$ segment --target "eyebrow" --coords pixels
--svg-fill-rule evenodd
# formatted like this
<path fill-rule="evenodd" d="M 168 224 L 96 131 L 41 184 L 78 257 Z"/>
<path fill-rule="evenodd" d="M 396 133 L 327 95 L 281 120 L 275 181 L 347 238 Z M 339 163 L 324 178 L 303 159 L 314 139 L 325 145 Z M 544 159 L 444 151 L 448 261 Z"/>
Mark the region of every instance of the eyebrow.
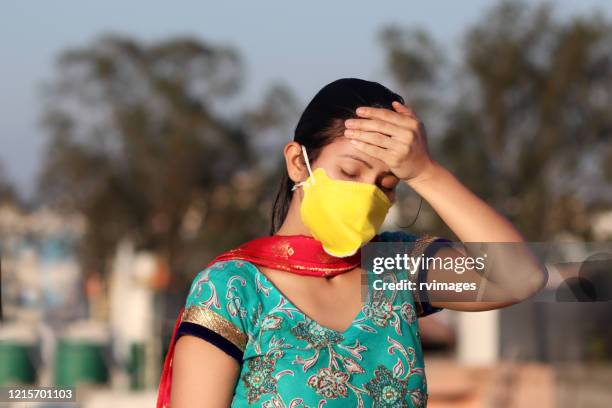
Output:
<path fill-rule="evenodd" d="M 341 157 L 346 157 L 351 158 L 360 162 L 370 169 L 374 169 L 372 165 L 361 158 L 358 157 L 350 154 L 342 154 Z M 390 171 L 388 171 L 383 173 L 385 175 L 389 175 L 389 174 L 393 175 L 394 174 Z"/>
<path fill-rule="evenodd" d="M 355 160 L 359 161 L 369 168 L 370 169 L 374 168 L 373 167 L 371 164 L 360 158 L 356 156 L 349 154 L 343 154 L 340 156 L 351 158 Z"/>

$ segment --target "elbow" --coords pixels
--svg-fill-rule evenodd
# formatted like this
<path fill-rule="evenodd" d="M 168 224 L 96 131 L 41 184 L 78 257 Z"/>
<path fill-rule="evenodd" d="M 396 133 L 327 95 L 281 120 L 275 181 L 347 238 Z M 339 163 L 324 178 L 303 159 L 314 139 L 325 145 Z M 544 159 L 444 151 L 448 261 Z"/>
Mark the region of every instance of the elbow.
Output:
<path fill-rule="evenodd" d="M 523 300 L 534 296 L 538 293 L 545 288 L 548 282 L 548 273 L 544 265 L 537 264 L 533 264 L 529 269 L 528 277 L 525 283 L 525 296 Z"/>

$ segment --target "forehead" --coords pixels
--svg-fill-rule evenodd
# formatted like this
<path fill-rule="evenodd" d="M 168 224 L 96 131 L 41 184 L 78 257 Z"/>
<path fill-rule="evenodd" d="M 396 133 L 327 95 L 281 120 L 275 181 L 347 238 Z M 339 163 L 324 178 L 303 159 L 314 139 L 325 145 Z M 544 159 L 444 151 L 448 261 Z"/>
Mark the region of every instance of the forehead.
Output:
<path fill-rule="evenodd" d="M 319 158 L 322 161 L 329 162 L 340 159 L 354 161 L 372 169 L 378 172 L 387 172 L 391 170 L 386 163 L 363 152 L 355 147 L 348 138 L 342 136 L 336 138 L 322 149 Z"/>

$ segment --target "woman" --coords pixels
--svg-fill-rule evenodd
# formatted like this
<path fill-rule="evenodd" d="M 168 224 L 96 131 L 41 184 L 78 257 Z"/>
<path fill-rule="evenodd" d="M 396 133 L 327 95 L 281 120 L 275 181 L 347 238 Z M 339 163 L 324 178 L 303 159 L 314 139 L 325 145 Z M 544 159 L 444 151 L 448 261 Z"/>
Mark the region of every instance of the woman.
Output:
<path fill-rule="evenodd" d="M 287 169 L 274 205 L 270 237 L 257 238 L 221 255 L 196 276 L 177 324 L 160 383 L 158 407 L 240 407 L 252 405 L 266 407 L 340 407 L 363 406 L 390 407 L 425 407 L 427 391 L 417 319 L 445 308 L 466 311 L 490 310 L 513 304 L 536 293 L 545 283 L 545 274 L 525 248 L 519 231 L 464 186 L 428 154 L 425 129 L 413 111 L 404 105 L 401 97 L 378 83 L 351 78 L 333 81 L 318 92 L 306 108 L 296 128 L 294 139 L 283 148 Z M 466 292 L 372 290 L 375 275 L 360 268 L 361 247 L 369 241 L 411 243 L 410 255 L 465 257 L 466 250 L 454 248 L 447 240 L 401 232 L 377 232 L 395 198 L 395 187 L 403 182 L 422 195 L 462 242 L 514 242 L 520 249 L 513 252 L 514 268 L 496 265 L 487 269 L 484 279 L 474 267 L 460 274 L 422 265 L 414 276 L 406 271 L 394 272 L 391 282 L 407 278 L 421 282 L 486 282 L 489 296 L 479 296 L 479 302 L 467 297 Z M 509 290 L 505 285 L 518 281 L 522 284 Z"/>

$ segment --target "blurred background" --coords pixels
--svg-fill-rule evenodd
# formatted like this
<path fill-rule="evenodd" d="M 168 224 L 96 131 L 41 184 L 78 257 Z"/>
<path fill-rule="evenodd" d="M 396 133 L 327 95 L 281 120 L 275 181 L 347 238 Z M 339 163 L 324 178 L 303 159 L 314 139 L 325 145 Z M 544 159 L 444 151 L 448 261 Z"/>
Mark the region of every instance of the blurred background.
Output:
<path fill-rule="evenodd" d="M 277 1 L 240 4 L 187 1 L 159 4 L 144 1 L 87 3 L 65 0 L 50 2 L 6 1 L 1 5 L 0 128 L 0 386 L 14 384 L 75 386 L 81 407 L 153 407 L 157 384 L 173 324 L 193 277 L 219 252 L 268 232 L 270 210 L 283 165 L 281 153 L 308 101 L 327 83 L 346 76 L 374 80 L 401 94 L 426 123 L 433 157 L 454 172 L 471 189 L 515 223 L 530 242 L 610 242 L 612 230 L 612 4 L 604 0 L 556 1 L 385 2 L 380 4 L 311 1 L 304 5 Z M 442 312 L 420 321 L 426 352 L 430 407 L 612 407 L 612 301 L 579 303 L 569 296 L 561 302 L 528 302 L 499 311 L 475 313 Z M 428 233 L 456 239 L 431 209 L 406 187 L 386 222 L 386 229 L 405 229 L 416 234 Z"/>

